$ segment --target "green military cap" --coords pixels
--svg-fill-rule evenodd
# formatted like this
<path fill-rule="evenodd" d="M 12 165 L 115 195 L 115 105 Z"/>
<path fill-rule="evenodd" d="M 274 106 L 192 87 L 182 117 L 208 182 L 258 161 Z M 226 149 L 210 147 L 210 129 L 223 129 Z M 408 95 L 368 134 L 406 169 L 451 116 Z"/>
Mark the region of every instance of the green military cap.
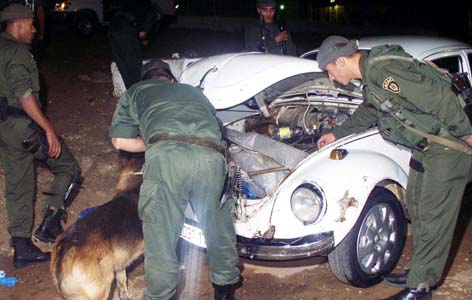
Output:
<path fill-rule="evenodd" d="M 265 7 L 274 7 L 275 9 L 276 5 L 276 2 L 273 0 L 257 0 L 257 6 L 258 8 Z"/>
<path fill-rule="evenodd" d="M 4 8 L 0 13 L 0 22 L 4 22 L 9 20 L 20 19 L 25 19 L 34 18 L 34 14 L 32 10 L 28 8 L 24 5 L 18 4 L 12 4 Z"/>
<path fill-rule="evenodd" d="M 317 61 L 320 69 L 324 70 L 327 64 L 339 57 L 345 56 L 349 56 L 355 53 L 358 49 L 357 45 L 357 41 L 348 39 L 344 37 L 340 36 L 333 35 L 325 39 L 321 44 L 319 52 L 317 56 Z"/>

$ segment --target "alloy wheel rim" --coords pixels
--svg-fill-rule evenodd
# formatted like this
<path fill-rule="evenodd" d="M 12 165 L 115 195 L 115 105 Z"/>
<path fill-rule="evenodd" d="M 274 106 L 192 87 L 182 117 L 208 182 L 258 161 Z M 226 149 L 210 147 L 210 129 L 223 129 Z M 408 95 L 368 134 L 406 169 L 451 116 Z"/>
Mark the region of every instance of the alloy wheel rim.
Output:
<path fill-rule="evenodd" d="M 378 274 L 390 260 L 394 249 L 397 238 L 398 229 L 396 225 L 396 217 L 391 207 L 386 204 L 377 204 L 370 209 L 365 216 L 360 227 L 357 243 L 357 259 L 362 271 L 368 274 Z"/>

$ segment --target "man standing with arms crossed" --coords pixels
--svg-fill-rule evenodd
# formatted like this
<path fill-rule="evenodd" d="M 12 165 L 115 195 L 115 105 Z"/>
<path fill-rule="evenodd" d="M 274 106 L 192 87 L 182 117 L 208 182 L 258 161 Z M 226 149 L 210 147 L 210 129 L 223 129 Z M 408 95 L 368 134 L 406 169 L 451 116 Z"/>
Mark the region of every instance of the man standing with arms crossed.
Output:
<path fill-rule="evenodd" d="M 472 161 L 469 148 L 472 144 L 472 127 L 450 82 L 444 79 L 444 75 L 430 65 L 416 61 L 399 46 L 380 46 L 372 48 L 369 52 L 358 52 L 356 42 L 339 36 L 330 36 L 322 43 L 317 59 L 320 68 L 328 72 L 330 79 L 346 85 L 353 79 L 360 79 L 364 85 L 364 101 L 348 121 L 334 128 L 332 133 L 324 134 L 317 142 L 319 148 L 347 135 L 365 130 L 376 125 L 385 140 L 412 148 L 412 154 L 406 196 L 413 234 L 413 255 L 409 272 L 403 275 L 406 288 L 399 293 L 387 298 L 399 300 L 427 300 L 432 299 L 431 289 L 435 287 L 441 279 L 451 244 L 456 223 Z"/>
<path fill-rule="evenodd" d="M 132 86 L 118 102 L 108 134 L 116 149 L 131 152 L 145 152 L 145 164 L 138 208 L 138 212 L 143 224 L 145 244 L 145 275 L 146 281 L 145 300 L 158 300 L 171 299 L 176 292 L 179 279 L 179 264 L 176 252 L 176 247 L 184 222 L 184 211 L 190 202 L 202 227 L 207 244 L 207 259 L 210 272 L 210 280 L 215 288 L 214 300 L 233 300 L 233 285 L 239 281 L 238 258 L 236 247 L 236 239 L 231 214 L 233 201 L 229 201 L 221 207 L 219 202 L 225 177 L 226 166 L 220 121 L 216 117 L 214 108 L 200 90 L 189 85 L 176 83 L 168 65 L 160 60 L 154 60 L 143 66 L 142 81 Z"/>

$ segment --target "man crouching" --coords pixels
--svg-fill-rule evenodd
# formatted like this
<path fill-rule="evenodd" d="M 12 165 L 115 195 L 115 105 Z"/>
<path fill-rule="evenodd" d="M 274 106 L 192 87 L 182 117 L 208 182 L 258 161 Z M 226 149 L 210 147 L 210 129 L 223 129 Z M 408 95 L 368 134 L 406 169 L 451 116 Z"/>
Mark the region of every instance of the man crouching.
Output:
<path fill-rule="evenodd" d="M 176 292 L 179 279 L 178 262 L 176 247 L 184 221 L 184 211 L 190 202 L 202 227 L 207 244 L 207 259 L 210 271 L 210 279 L 215 287 L 215 299 L 222 300 L 233 299 L 233 285 L 239 281 L 238 257 L 236 249 L 236 239 L 231 216 L 231 202 L 219 209 L 219 198 L 222 192 L 226 168 L 220 122 L 216 116 L 215 110 L 200 90 L 189 85 L 176 83 L 168 65 L 160 60 L 154 60 L 143 66 L 142 81 L 134 85 L 121 97 L 114 113 L 109 135 L 115 148 L 130 152 L 145 152 L 145 164 L 138 209 L 139 216 L 142 220 L 145 243 L 145 275 L 146 283 L 145 300 L 170 299 Z"/>

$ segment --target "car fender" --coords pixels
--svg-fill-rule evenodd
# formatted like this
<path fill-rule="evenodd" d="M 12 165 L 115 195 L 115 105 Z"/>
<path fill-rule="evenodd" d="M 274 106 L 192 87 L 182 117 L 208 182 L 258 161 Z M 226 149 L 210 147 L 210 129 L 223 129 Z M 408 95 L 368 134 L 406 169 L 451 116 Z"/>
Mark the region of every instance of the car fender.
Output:
<path fill-rule="evenodd" d="M 332 160 L 325 160 L 326 164 L 317 165 L 321 172 L 328 174 L 335 179 L 336 185 L 331 182 L 319 183 L 325 193 L 327 201 L 327 206 L 325 218 L 320 223 L 320 227 L 329 228 L 337 228 L 333 231 L 335 246 L 342 241 L 356 223 L 371 193 L 375 187 L 386 181 L 395 182 L 405 189 L 407 182 L 407 174 L 397 162 L 382 154 L 368 150 L 354 149 L 349 153 L 345 159 L 340 161 Z M 353 177 L 351 171 L 355 171 L 356 175 Z"/>
<path fill-rule="evenodd" d="M 270 211 L 269 224 L 275 226 L 275 239 L 291 238 L 330 231 L 334 232 L 335 246 L 342 240 L 355 224 L 372 190 L 378 185 L 386 181 L 393 182 L 404 188 L 407 184 L 408 164 L 410 152 L 406 149 L 385 142 L 376 130 L 357 135 L 351 136 L 312 154 L 298 165 L 277 189 Z M 326 199 L 322 217 L 313 224 L 303 224 L 292 212 L 290 199 L 295 189 L 305 183 L 312 184 L 320 190 Z M 334 160 L 329 158 L 331 150 L 343 148 L 348 152 L 343 160 Z M 362 144 L 377 145 L 374 147 L 366 147 Z"/>

